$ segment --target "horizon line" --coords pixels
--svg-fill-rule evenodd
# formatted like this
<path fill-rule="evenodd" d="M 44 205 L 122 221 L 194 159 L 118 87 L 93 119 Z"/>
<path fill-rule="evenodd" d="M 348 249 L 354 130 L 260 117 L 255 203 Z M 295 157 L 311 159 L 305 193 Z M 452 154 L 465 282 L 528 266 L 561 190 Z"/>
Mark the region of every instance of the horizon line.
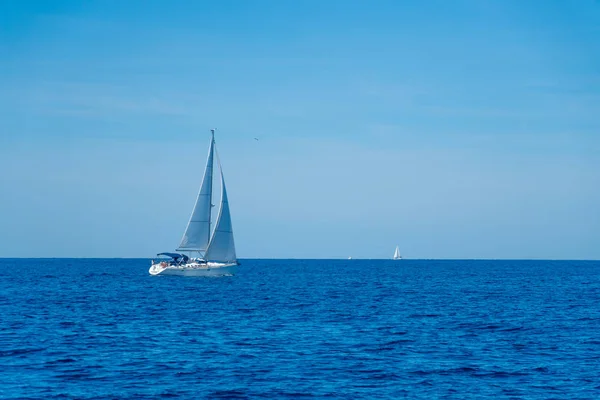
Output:
<path fill-rule="evenodd" d="M 313 260 L 317 261 L 321 260 L 326 261 L 367 261 L 371 260 L 380 261 L 395 261 L 399 262 L 404 261 L 600 261 L 600 259 L 574 258 L 403 258 L 399 260 L 394 260 L 390 258 L 354 258 L 350 259 L 346 258 L 277 258 L 266 257 L 262 258 L 238 258 L 238 260 Z M 99 260 L 150 260 L 157 257 L 0 257 L 0 260 L 17 259 L 23 260 L 32 259 L 57 259 L 74 260 L 78 259 Z"/>

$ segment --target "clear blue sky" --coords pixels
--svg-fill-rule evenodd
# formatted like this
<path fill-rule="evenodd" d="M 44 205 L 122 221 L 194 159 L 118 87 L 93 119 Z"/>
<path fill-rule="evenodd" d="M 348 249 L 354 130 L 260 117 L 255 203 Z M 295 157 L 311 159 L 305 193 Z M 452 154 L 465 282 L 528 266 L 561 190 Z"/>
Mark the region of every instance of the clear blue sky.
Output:
<path fill-rule="evenodd" d="M 65 1 L 3 0 L 0 9 L 0 256 L 144 257 L 176 248 L 191 211 L 202 173 L 211 127 L 218 127 L 218 143 L 228 188 L 239 257 L 391 257 L 396 244 L 409 258 L 600 258 L 600 2 L 595 0 L 283 1 Z"/>

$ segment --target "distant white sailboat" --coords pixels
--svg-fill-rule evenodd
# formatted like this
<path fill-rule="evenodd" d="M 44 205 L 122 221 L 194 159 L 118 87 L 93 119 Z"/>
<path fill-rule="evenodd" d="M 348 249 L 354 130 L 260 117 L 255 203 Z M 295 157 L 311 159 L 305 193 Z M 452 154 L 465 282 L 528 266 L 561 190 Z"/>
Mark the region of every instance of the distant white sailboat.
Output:
<path fill-rule="evenodd" d="M 401 255 L 400 254 L 399 248 L 397 245 L 393 256 L 393 260 L 398 260 L 402 259 Z"/>
<path fill-rule="evenodd" d="M 180 244 L 177 253 L 160 253 L 156 256 L 167 256 L 168 260 L 153 262 L 148 272 L 152 275 L 212 276 L 230 274 L 238 263 L 237 261 L 229 206 L 223 173 L 216 149 L 213 129 L 211 133 L 211 139 L 207 161 L 202 182 L 194 208 Z M 215 154 L 219 168 L 221 193 L 217 217 L 211 231 L 211 212 L 213 205 L 213 167 Z M 191 257 L 192 253 L 197 253 L 198 257 Z M 189 256 L 179 252 L 188 252 Z"/>

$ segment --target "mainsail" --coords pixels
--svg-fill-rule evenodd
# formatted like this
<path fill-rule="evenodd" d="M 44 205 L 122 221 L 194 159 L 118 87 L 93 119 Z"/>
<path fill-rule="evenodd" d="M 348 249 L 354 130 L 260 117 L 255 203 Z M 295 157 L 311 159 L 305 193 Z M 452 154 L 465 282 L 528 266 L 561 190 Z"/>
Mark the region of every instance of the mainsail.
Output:
<path fill-rule="evenodd" d="M 216 220 L 214 230 L 204 258 L 208 261 L 227 262 L 236 262 L 236 256 L 231 219 L 228 200 L 224 178 L 221 165 L 217 154 L 217 159 L 219 163 L 219 167 L 221 180 L 221 198 L 219 214 Z"/>
<path fill-rule="evenodd" d="M 394 253 L 393 258 L 394 260 L 401 259 L 401 256 L 399 251 L 399 247 L 397 246 Z"/>
<path fill-rule="evenodd" d="M 206 251 L 210 238 L 211 204 L 213 180 L 214 135 L 213 129 L 209 150 L 205 172 L 195 205 L 181 242 L 178 249 L 180 251 Z"/>

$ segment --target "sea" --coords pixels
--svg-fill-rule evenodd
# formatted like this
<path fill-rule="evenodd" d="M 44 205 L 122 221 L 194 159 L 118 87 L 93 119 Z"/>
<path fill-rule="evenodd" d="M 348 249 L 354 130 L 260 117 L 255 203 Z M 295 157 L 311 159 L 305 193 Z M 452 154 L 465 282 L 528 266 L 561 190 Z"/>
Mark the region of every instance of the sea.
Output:
<path fill-rule="evenodd" d="M 243 260 L 235 275 L 213 278 L 161 276 L 149 276 L 150 259 L 0 259 L 0 399 L 274 399 L 297 398 L 376 399 L 600 399 L 600 261 L 415 260 Z"/>

